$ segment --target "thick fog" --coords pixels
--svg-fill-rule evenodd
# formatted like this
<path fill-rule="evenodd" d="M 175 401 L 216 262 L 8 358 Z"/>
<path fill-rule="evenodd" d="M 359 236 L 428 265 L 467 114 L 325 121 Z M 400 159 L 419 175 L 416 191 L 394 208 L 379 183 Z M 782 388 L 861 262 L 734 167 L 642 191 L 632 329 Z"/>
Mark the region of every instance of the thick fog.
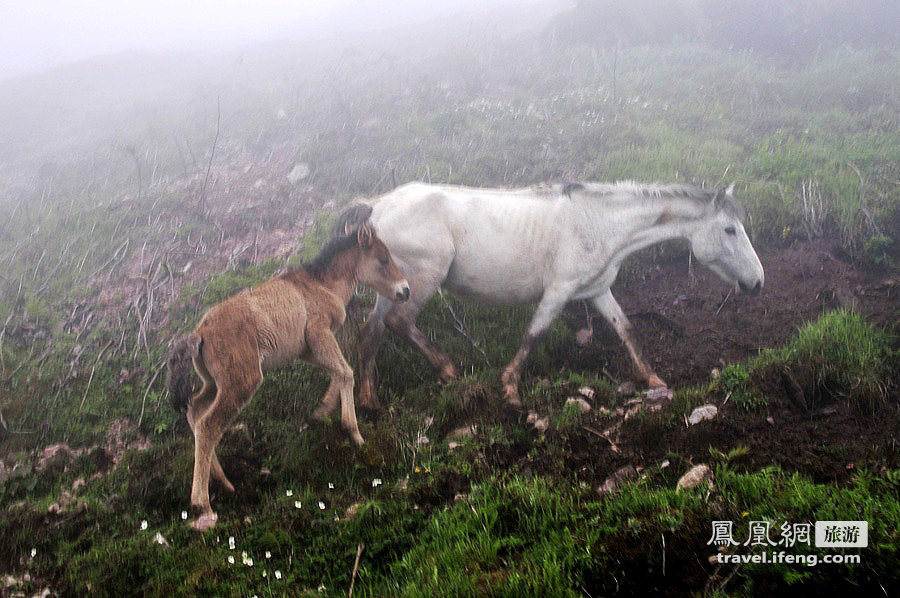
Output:
<path fill-rule="evenodd" d="M 36 0 L 0 3 L 0 80 L 103 54 L 131 51 L 170 51 L 226 49 L 248 43 L 285 38 L 323 39 L 465 15 L 475 16 L 503 5 L 511 4 L 510 0 L 308 0 L 132 0 L 125 2 L 110 0 Z M 536 4 L 536 0 L 526 0 L 518 5 Z"/>

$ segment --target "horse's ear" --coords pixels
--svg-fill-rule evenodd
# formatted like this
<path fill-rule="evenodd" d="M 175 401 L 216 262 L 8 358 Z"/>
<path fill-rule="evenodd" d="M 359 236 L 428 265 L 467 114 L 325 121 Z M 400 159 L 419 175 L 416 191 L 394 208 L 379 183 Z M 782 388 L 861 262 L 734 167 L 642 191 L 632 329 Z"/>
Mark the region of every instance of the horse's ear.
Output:
<path fill-rule="evenodd" d="M 352 235 L 354 231 L 354 227 L 352 223 L 348 221 L 344 223 L 344 230 L 343 232 L 344 236 L 348 236 Z"/>
<path fill-rule="evenodd" d="M 714 208 L 717 212 L 723 208 L 727 200 L 727 197 L 730 193 L 730 189 L 734 186 L 732 185 L 727 188 L 723 187 L 718 189 L 714 197 L 713 204 Z"/>
<path fill-rule="evenodd" d="M 359 227 L 357 234 L 357 240 L 360 247 L 365 248 L 369 248 L 372 244 L 374 235 L 370 225 L 367 223 Z"/>

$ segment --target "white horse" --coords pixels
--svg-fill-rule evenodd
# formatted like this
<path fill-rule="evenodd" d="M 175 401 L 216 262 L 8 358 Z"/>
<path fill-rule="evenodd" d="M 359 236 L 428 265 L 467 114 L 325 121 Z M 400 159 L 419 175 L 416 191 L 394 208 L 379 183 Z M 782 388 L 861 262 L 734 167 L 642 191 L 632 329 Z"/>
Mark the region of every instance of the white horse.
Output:
<path fill-rule="evenodd" d="M 738 290 L 759 293 L 764 281 L 764 271 L 741 222 L 742 210 L 733 197 L 733 186 L 713 191 L 686 185 L 647 185 L 626 182 L 614 184 L 576 183 L 507 190 L 410 183 L 372 200 L 357 203 L 342 214 L 337 223 L 339 230 L 370 220 L 409 282 L 412 299 L 401 304 L 379 295 L 359 341 L 360 405 L 379 408 L 375 392 L 374 359 L 386 325 L 421 351 L 444 380 L 457 376 L 449 357 L 431 343 L 416 326 L 417 313 L 441 285 L 458 296 L 494 306 L 539 302 L 516 355 L 501 374 L 504 393 L 509 404 L 520 405 L 518 386 L 521 369 L 534 343 L 539 339 L 569 300 L 590 300 L 625 343 L 637 371 L 650 387 L 666 386 L 642 357 L 629 331 L 631 325 L 610 290 L 625 257 L 639 250 L 668 239 L 687 238 L 695 257 Z"/>

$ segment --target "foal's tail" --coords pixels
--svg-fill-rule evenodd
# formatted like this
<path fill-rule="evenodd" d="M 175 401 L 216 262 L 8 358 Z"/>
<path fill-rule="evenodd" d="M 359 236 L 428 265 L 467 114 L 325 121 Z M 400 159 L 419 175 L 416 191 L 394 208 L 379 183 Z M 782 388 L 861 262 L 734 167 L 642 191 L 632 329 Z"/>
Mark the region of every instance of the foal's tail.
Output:
<path fill-rule="evenodd" d="M 201 336 L 194 331 L 173 341 L 167 356 L 167 370 L 166 387 L 169 392 L 172 404 L 176 411 L 184 413 L 187 409 L 192 391 L 191 377 L 192 363 L 193 358 L 198 355 L 202 341 Z"/>
<path fill-rule="evenodd" d="M 356 201 L 343 211 L 338 217 L 332 229 L 332 238 L 347 236 L 353 234 L 364 224 L 368 221 L 373 209 L 372 206 L 361 201 Z"/>

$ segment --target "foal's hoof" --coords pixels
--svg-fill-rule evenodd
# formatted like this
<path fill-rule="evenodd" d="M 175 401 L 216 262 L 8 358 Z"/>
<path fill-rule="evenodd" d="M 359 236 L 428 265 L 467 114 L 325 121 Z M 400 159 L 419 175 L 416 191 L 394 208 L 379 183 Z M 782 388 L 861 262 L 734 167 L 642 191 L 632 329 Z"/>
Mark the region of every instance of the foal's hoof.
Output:
<path fill-rule="evenodd" d="M 330 413 L 328 410 L 321 408 L 316 409 L 312 414 L 313 419 L 319 422 L 327 422 L 329 419 Z"/>
<path fill-rule="evenodd" d="M 441 369 L 439 373 L 439 377 L 441 381 L 445 383 L 450 382 L 457 379 L 458 376 L 457 371 L 454 365 L 450 363 L 446 363 Z"/>
<path fill-rule="evenodd" d="M 215 526 L 217 521 L 217 514 L 213 512 L 209 512 L 201 515 L 195 519 L 191 526 L 195 531 L 203 532 Z"/>
<path fill-rule="evenodd" d="M 657 388 L 666 388 L 668 387 L 667 383 L 660 378 L 655 373 L 648 378 L 647 382 L 650 389 Z"/>
<path fill-rule="evenodd" d="M 522 403 L 519 396 L 517 385 L 512 384 L 508 384 L 504 386 L 504 397 L 507 404 L 515 408 L 522 408 Z"/>

